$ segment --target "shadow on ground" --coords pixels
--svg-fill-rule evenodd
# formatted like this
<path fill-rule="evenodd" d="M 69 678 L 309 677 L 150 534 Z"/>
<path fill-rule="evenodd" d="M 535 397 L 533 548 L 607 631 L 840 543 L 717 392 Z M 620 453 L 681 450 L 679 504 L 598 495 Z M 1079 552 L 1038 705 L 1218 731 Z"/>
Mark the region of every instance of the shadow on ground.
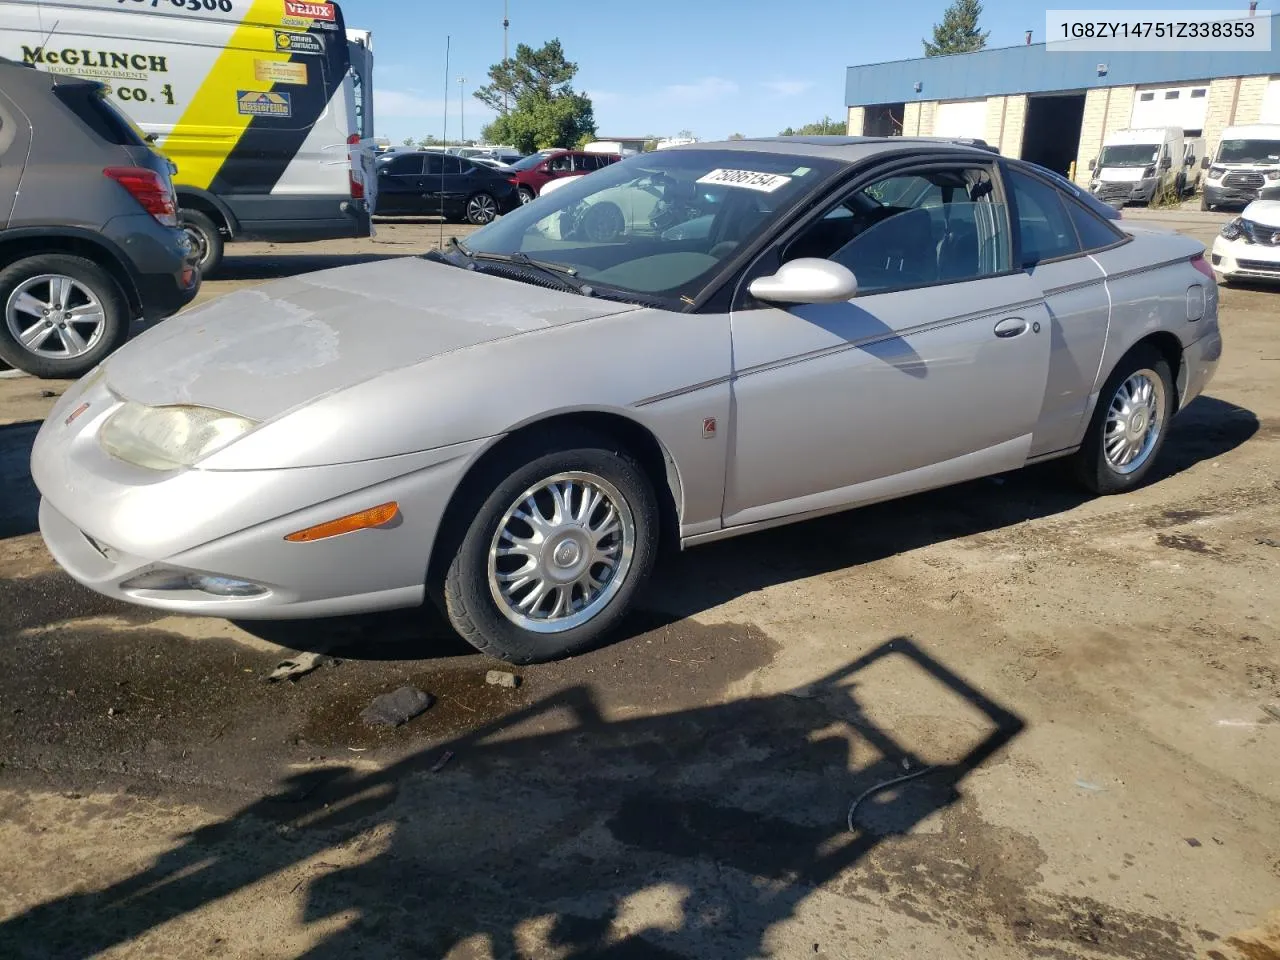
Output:
<path fill-rule="evenodd" d="M 344 914 L 358 919 L 303 949 L 307 958 L 441 957 L 460 943 L 482 938 L 496 957 L 529 956 L 519 942 L 534 925 L 558 957 L 744 957 L 768 953 L 766 936 L 816 892 L 841 878 L 856 893 L 854 870 L 881 845 L 960 801 L 965 778 L 1013 740 L 1025 724 L 907 638 L 895 638 L 806 689 L 637 719 L 605 720 L 592 688 L 580 684 L 374 772 L 337 765 L 293 775 L 280 789 L 218 822 L 194 831 L 146 867 L 102 890 L 66 894 L 0 923 L 0 955 L 16 958 L 85 957 L 111 950 L 201 908 L 238 909 L 224 900 L 257 884 L 256 900 L 305 889 L 304 924 Z M 950 747 L 911 743 L 889 711 L 869 709 L 864 691 L 885 688 L 885 670 L 903 683 L 946 699 L 941 722 L 956 731 Z M 1020 901 L 1017 893 L 1003 909 L 1021 911 L 1021 936 L 1039 942 L 1072 937 L 1049 919 L 1057 908 Z M 951 754 L 918 778 L 866 796 L 847 829 L 849 801 L 878 785 L 926 769 L 920 748 Z M 661 910 L 626 914 L 630 897 L 656 892 L 665 900 Z M 1149 952 L 1123 952 L 1141 958 L 1172 956 L 1168 935 L 1142 928 L 1161 941 Z M 1134 926 L 1108 915 L 1104 938 Z M 846 944 L 827 944 L 822 956 L 844 956 Z M 1011 890 L 1032 885 L 1028 877 L 1009 878 Z M 554 729 L 528 732 L 550 718 Z"/>
<path fill-rule="evenodd" d="M 312 251 L 293 253 L 276 251 L 269 253 L 250 255 L 227 255 L 210 279 L 221 281 L 250 281 L 279 279 L 329 269 L 381 261 L 425 251 L 429 245 L 424 243 L 420 252 L 411 245 L 388 247 L 387 251 L 356 254 L 318 254 Z"/>

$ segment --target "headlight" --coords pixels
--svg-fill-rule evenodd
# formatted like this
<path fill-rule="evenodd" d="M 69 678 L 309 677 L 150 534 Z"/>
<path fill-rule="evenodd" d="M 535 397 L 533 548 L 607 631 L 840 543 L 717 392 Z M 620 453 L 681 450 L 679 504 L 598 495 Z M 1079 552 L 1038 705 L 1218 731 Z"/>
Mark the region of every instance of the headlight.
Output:
<path fill-rule="evenodd" d="M 1097 191 L 1101 186 L 1103 182 L 1099 179 L 1093 179 L 1090 183 L 1090 189 L 1093 191 Z"/>
<path fill-rule="evenodd" d="M 100 438 L 101 444 L 108 453 L 126 462 L 154 470 L 171 470 L 194 464 L 237 439 L 258 425 L 255 421 L 214 409 L 194 406 L 171 406 L 153 407 L 133 402 L 127 402 L 104 423 Z"/>
<path fill-rule="evenodd" d="M 1220 233 L 1223 238 L 1230 240 L 1235 240 L 1244 234 L 1241 218 L 1236 217 L 1226 223 L 1222 228 Z"/>
<path fill-rule="evenodd" d="M 1208 172 L 1209 179 L 1220 180 L 1225 174 L 1225 168 L 1217 166 L 1211 166 Z"/>
<path fill-rule="evenodd" d="M 1280 180 L 1280 170 L 1269 170 L 1265 172 L 1265 176 L 1267 180 Z"/>

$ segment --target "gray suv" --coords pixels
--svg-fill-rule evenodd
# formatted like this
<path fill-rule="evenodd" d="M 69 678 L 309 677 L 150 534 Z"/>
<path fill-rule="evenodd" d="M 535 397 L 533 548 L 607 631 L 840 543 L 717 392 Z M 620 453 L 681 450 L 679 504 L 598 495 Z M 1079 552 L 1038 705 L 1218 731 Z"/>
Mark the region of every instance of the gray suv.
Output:
<path fill-rule="evenodd" d="M 160 320 L 175 313 L 194 298 L 201 282 L 190 241 L 178 225 L 171 163 L 150 147 L 140 130 L 108 101 L 101 83 L 44 72 L 0 57 L 0 360 L 39 377 L 73 378 L 84 374 L 127 339 L 133 319 Z"/>

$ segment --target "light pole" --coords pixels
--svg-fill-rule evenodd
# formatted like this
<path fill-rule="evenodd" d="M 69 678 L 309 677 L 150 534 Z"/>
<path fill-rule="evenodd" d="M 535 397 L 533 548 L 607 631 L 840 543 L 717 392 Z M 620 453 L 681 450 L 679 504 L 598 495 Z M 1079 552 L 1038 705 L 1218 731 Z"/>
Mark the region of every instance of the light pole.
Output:
<path fill-rule="evenodd" d="M 504 0 L 503 35 L 503 59 L 504 69 L 508 58 L 508 44 L 509 18 L 508 14 L 509 0 Z M 508 93 L 504 89 L 503 98 L 503 112 L 505 116 L 509 111 Z"/>
<path fill-rule="evenodd" d="M 459 76 L 457 80 L 459 87 L 460 119 L 460 145 L 465 146 L 465 130 L 464 97 L 464 87 L 465 77 Z"/>

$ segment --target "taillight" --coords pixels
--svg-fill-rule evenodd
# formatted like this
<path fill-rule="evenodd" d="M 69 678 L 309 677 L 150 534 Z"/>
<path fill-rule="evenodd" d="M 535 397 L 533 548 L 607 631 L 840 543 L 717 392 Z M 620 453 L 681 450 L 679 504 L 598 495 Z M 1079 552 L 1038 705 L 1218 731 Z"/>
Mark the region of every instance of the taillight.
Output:
<path fill-rule="evenodd" d="M 170 183 L 158 173 L 147 168 L 135 167 L 108 167 L 103 170 L 104 175 L 114 180 L 127 190 L 142 207 L 158 221 L 167 226 L 176 227 L 178 223 L 176 204 Z"/>
<path fill-rule="evenodd" d="M 358 157 L 358 153 L 349 151 L 349 186 L 351 199 L 363 199 L 365 195 L 364 184 L 355 176 L 355 167 Z M 360 134 L 351 134 L 346 141 L 349 146 L 358 147 L 361 141 Z"/>
<path fill-rule="evenodd" d="M 513 185 L 518 185 L 519 181 L 517 177 L 509 177 L 507 181 Z"/>
<path fill-rule="evenodd" d="M 1215 275 L 1211 267 L 1206 260 L 1202 252 L 1191 258 L 1191 265 L 1199 272 L 1211 280 L 1215 280 Z"/>

